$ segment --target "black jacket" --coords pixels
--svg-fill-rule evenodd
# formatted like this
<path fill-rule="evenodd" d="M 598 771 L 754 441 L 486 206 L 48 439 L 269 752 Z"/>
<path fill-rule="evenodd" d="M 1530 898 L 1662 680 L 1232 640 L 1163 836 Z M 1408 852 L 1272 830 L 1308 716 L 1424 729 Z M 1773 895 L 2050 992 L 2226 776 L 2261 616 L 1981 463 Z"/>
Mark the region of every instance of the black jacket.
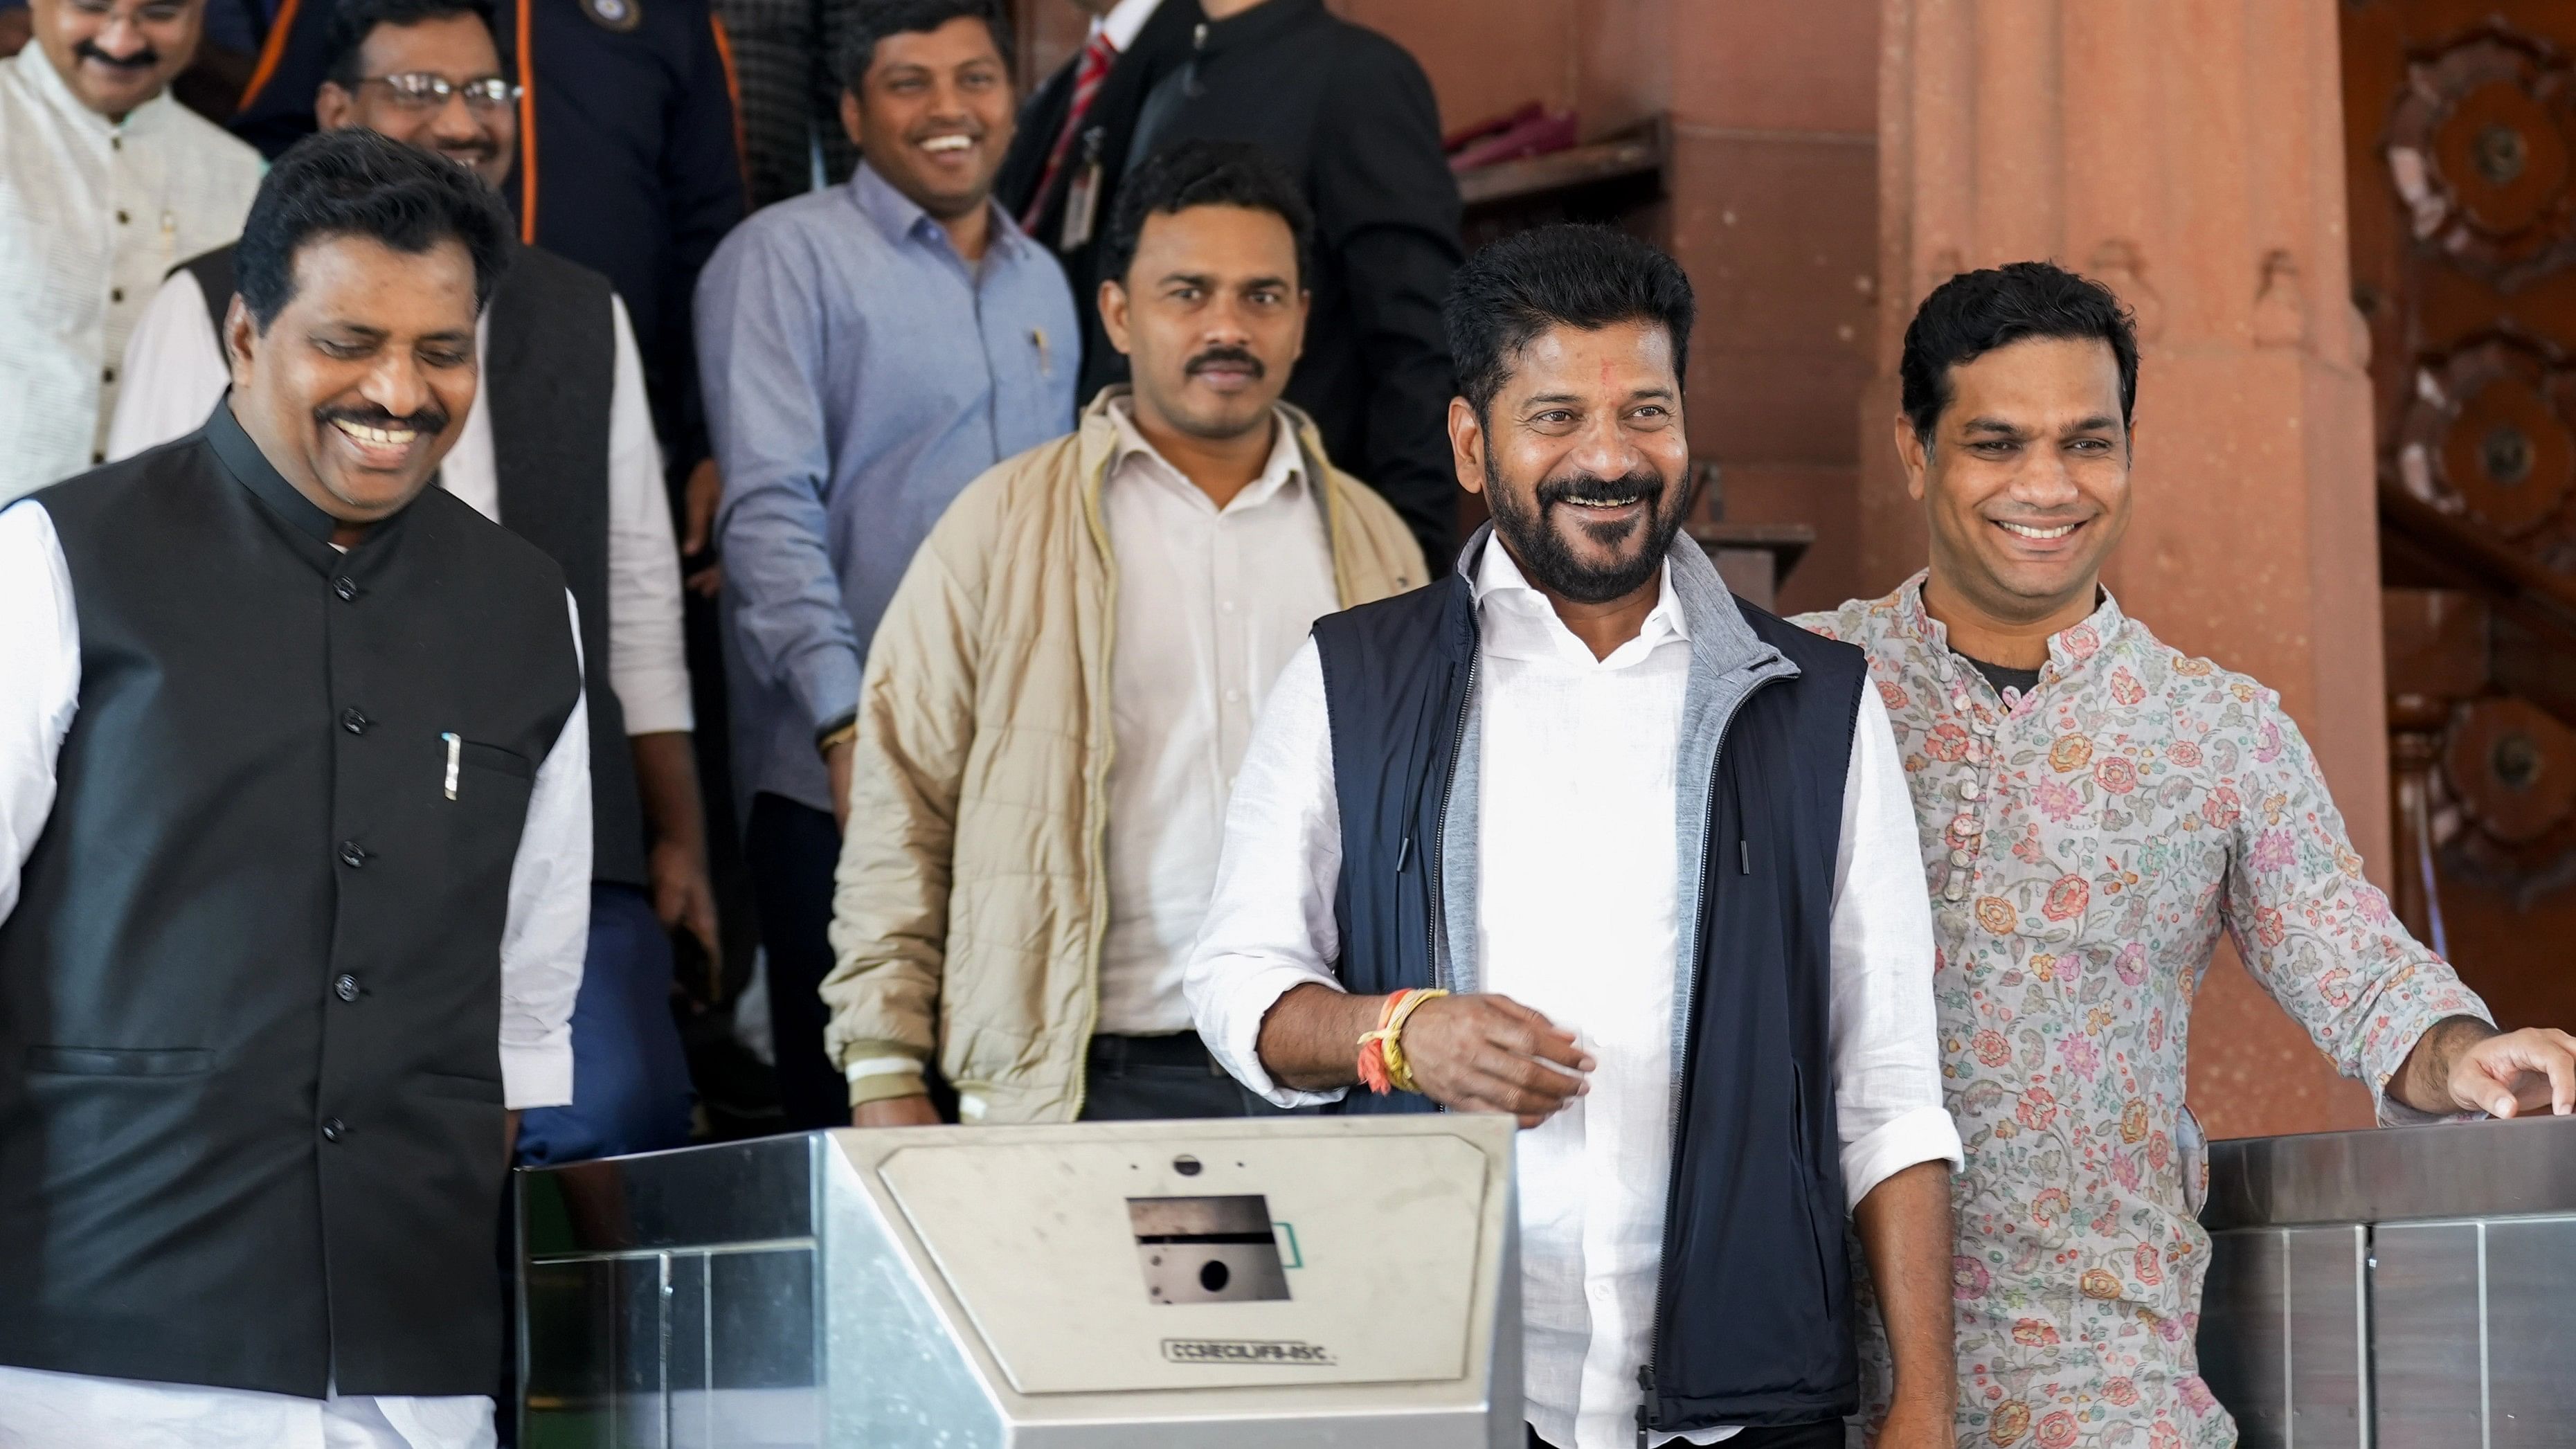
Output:
<path fill-rule="evenodd" d="M 1058 173 L 1047 187 L 1032 235 L 1060 257 L 1082 322 L 1082 367 L 1077 388 L 1077 406 L 1086 405 L 1102 387 L 1127 378 L 1125 359 L 1112 347 L 1098 314 L 1097 240 L 1105 234 L 1145 98 L 1155 83 L 1186 65 L 1192 54 L 1194 32 L 1205 20 L 1197 0 L 1163 0 L 1104 79 Z M 1022 106 L 1011 147 L 995 180 L 994 197 L 1015 219 L 1025 214 L 1044 174 L 1047 157 L 1069 113 L 1079 53 L 1038 88 Z M 1068 193 L 1075 177 L 1096 155 L 1102 174 L 1091 236 L 1077 247 L 1061 246 Z"/>
<path fill-rule="evenodd" d="M 696 371 L 691 305 L 698 276 L 718 242 L 744 214 L 744 185 L 727 69 L 707 0 L 542 0 L 529 6 L 526 55 L 516 53 L 520 0 L 497 0 L 493 24 L 508 72 L 528 88 L 535 129 L 522 133 L 520 166 L 505 191 L 522 224 L 522 239 L 606 276 L 626 305 L 646 372 L 658 439 L 680 474 L 708 455 Z M 294 0 L 263 45 L 266 78 L 247 95 L 231 129 L 273 158 L 316 126 L 312 106 L 327 60 L 330 0 Z"/>
<path fill-rule="evenodd" d="M 222 403 L 199 433 L 40 491 L 72 583 L 81 661 L 77 710 L 56 761 L 59 789 L 0 934 L 0 1365 L 297 1395 L 488 1395 L 495 1391 L 505 1337 L 493 1267 L 505 1177 L 500 946 L 533 783 L 582 694 L 559 568 L 535 548 L 433 487 L 343 555 L 332 548 L 333 521 L 281 478 Z"/>
<path fill-rule="evenodd" d="M 1453 554 L 1457 492 L 1445 417 L 1456 386 L 1440 314 L 1452 274 L 1461 261 L 1459 188 L 1445 161 L 1434 94 L 1420 66 L 1400 45 L 1330 14 L 1321 0 L 1268 0 L 1252 9 L 1203 27 L 1192 64 L 1162 79 L 1147 102 L 1132 158 L 1185 139 L 1239 140 L 1266 147 L 1304 185 L 1318 224 L 1312 309 L 1303 357 L 1285 395 L 1314 416 L 1333 461 L 1375 486 L 1405 516 L 1435 568 Z"/>
<path fill-rule="evenodd" d="M 1688 800 L 1677 901 L 1685 956 L 1676 962 L 1674 1144 L 1649 1361 L 1638 1367 L 1642 1428 L 1660 1432 L 1805 1424 L 1850 1413 L 1857 1401 L 1857 1363 L 1830 1059 L 1830 927 L 1844 788 L 1867 669 L 1858 649 L 1818 637 L 1733 598 L 1687 538 L 1673 552 L 1673 582 L 1690 622 L 1692 661 L 1677 769 Z M 1479 631 L 1465 570 L 1422 589 L 1318 620 L 1314 631 L 1325 681 L 1343 855 L 1335 906 L 1341 950 L 1335 973 L 1352 992 L 1373 995 L 1409 988 L 1479 989 L 1473 942 L 1479 763 L 1470 755 Z M 1351 1092 L 1343 1111 L 1431 1111 L 1427 1097 Z M 1566 891 L 1581 891 L 1582 863 L 1569 860 Z"/>

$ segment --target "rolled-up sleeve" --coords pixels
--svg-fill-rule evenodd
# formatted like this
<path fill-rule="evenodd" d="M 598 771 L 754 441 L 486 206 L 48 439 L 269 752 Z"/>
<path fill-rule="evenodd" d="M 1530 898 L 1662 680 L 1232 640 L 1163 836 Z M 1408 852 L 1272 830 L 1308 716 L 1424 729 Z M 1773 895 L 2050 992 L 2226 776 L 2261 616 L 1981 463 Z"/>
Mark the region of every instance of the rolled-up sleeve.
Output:
<path fill-rule="evenodd" d="M 845 604 L 827 542 L 831 460 L 823 394 L 823 306 L 812 285 L 813 269 L 782 253 L 794 240 L 748 227 L 727 240 L 709 263 L 697 294 L 697 331 L 708 424 L 724 487 L 717 529 L 734 613 L 734 637 L 755 675 L 786 689 L 818 729 L 848 719 L 856 712 L 864 657 Z"/>
<path fill-rule="evenodd" d="M 1840 1163 L 1849 1205 L 1855 1206 L 1890 1175 L 1926 1161 L 1947 1160 L 1955 1170 L 1963 1161 L 1962 1141 L 1943 1103 L 1934 984 L 1935 943 L 1913 810 L 1885 707 L 1876 691 L 1864 687 L 1847 769 L 1830 936 L 1833 1076 L 1840 1133 Z"/>
<path fill-rule="evenodd" d="M 1267 1014 L 1289 990 L 1311 983 L 1342 989 L 1331 967 L 1340 950 L 1333 906 L 1341 866 L 1340 831 L 1327 709 L 1319 652 L 1311 637 L 1288 664 L 1272 690 L 1247 748 L 1231 798 L 1213 896 L 1185 974 L 1184 989 L 1196 1028 L 1213 1056 L 1240 1082 L 1282 1108 L 1338 1102 L 1344 1091 L 1305 1092 L 1279 1086 L 1259 1060 L 1258 1041 Z"/>
<path fill-rule="evenodd" d="M 501 1003 L 499 1050 L 506 1106 L 514 1110 L 567 1105 L 573 1100 L 573 1054 L 569 1022 L 582 977 L 587 946 L 593 845 L 587 700 L 578 698 L 536 775 L 510 882 L 507 916 L 500 949 Z M 580 652 L 578 610 L 568 593 L 566 600 L 576 658 Z"/>

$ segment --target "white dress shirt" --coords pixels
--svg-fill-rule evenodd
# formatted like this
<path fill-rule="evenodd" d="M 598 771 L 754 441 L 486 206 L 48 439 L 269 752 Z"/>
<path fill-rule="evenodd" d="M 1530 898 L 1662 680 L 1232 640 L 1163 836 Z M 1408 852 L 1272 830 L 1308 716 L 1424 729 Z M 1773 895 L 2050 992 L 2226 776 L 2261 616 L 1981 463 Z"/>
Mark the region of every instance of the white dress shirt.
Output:
<path fill-rule="evenodd" d="M 1119 0 L 1106 15 L 1094 17 L 1089 28 L 1089 34 L 1105 34 L 1119 54 L 1123 54 L 1132 48 L 1136 37 L 1158 8 L 1162 0 Z"/>
<path fill-rule="evenodd" d="M 615 360 L 609 431 L 607 565 L 608 677 L 630 736 L 694 728 L 684 642 L 680 568 L 640 359 L 622 299 L 612 297 Z M 123 383 L 104 448 L 115 461 L 186 435 L 201 426 L 230 382 L 196 276 L 181 270 L 160 284 L 123 350 Z M 440 485 L 495 522 L 502 520 L 487 388 L 479 385 L 463 430 L 440 470 Z M 478 360 L 487 350 L 488 318 L 478 323 Z"/>
<path fill-rule="evenodd" d="M 1192 1025 L 1180 982 L 1208 900 L 1224 835 L 1226 802 L 1264 697 L 1317 618 L 1340 608 L 1325 520 L 1289 419 L 1275 415 L 1273 448 L 1262 473 L 1221 511 L 1134 428 L 1132 399 L 1110 404 L 1119 439 L 1104 482 L 1103 510 L 1117 572 L 1111 679 L 1114 741 L 1106 834 L 1108 917 L 1099 966 L 1100 1032 L 1123 1034 L 1171 1033 Z"/>
<path fill-rule="evenodd" d="M 418 1449 L 471 1449 L 492 1443 L 491 1400 L 479 1396 L 310 1400 L 289 1396 L 0 1368 L 0 1444 L 13 1449 L 87 1449 L 113 1424 L 114 1442 L 129 1449 L 397 1445 Z M 513 863 L 500 959 L 499 1057 L 506 1105 L 514 1110 L 569 1104 L 574 1080 L 570 1020 L 587 946 L 592 845 L 586 706 L 578 701 L 535 776 L 525 827 Z M 60 747 L 77 711 L 81 670 L 78 618 L 70 573 L 50 516 L 39 503 L 0 507 L 0 922 L 15 909 L 23 866 L 51 815 Z M 567 594 L 567 622 L 579 651 L 578 613 Z"/>
<path fill-rule="evenodd" d="M 1522 1248 L 1526 1415 L 1541 1436 L 1565 1449 L 1624 1449 L 1634 1441 L 1637 1371 L 1649 1352 L 1670 1160 L 1671 1025 L 1676 961 L 1686 945 L 1677 918 L 1676 758 L 1690 655 L 1686 622 L 1669 580 L 1639 635 L 1597 661 L 1497 545 L 1486 548 L 1474 582 L 1480 626 L 1477 960 L 1483 989 L 1523 1002 L 1574 1034 L 1597 1061 L 1587 1094 L 1520 1139 L 1517 1166 Z M 1864 689 L 1847 774 L 1830 930 L 1832 1066 L 1844 1182 L 1851 1204 L 1901 1168 L 1962 1155 L 1943 1102 L 1932 996 L 1933 946 L 1909 799 L 1881 701 Z M 1320 656 L 1309 642 L 1278 681 L 1240 772 L 1214 895 L 1187 974 L 1187 994 L 1208 1047 L 1237 1077 L 1285 1107 L 1337 1099 L 1278 1087 L 1257 1058 L 1261 1022 L 1283 992 L 1311 981 L 1337 988 L 1334 895 L 1340 869 L 1340 829 Z M 1655 1440 L 1710 1444 L 1736 1432 L 1722 1428 Z"/>
<path fill-rule="evenodd" d="M 107 425 L 118 393 L 118 362 L 136 318 L 170 267 L 237 238 L 264 170 L 258 153 L 162 93 L 114 123 L 81 104 L 35 43 L 0 62 L 0 339 L 0 489 L 0 504 L 102 462 Z"/>

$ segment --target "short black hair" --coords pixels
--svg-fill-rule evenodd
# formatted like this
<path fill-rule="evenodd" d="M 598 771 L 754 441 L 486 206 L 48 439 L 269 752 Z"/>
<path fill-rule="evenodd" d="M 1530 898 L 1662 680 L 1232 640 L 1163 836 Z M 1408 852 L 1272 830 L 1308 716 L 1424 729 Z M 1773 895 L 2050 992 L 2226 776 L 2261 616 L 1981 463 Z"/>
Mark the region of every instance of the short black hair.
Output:
<path fill-rule="evenodd" d="M 1662 326 L 1670 339 L 1677 383 L 1685 380 L 1690 336 L 1695 319 L 1695 296 L 1685 272 L 1673 258 L 1651 244 L 1606 227 L 1586 224 L 1553 224 L 1508 236 L 1481 249 L 1457 271 L 1443 309 L 1445 328 L 1461 392 L 1481 420 L 1508 379 L 1519 352 L 1545 331 L 1561 325 L 1592 332 L 1618 323 L 1639 322 Z"/>
<path fill-rule="evenodd" d="M 1123 284 L 1148 218 L 1196 207 L 1223 205 L 1274 213 L 1285 223 L 1293 238 L 1300 288 L 1308 286 L 1314 220 L 1301 189 L 1266 151 L 1251 143 L 1191 139 L 1155 151 L 1121 182 L 1117 201 L 1098 254 L 1099 276 Z"/>
<path fill-rule="evenodd" d="M 366 237 L 402 253 L 420 254 L 449 239 L 462 244 L 473 260 L 478 310 L 488 299 L 510 259 L 511 221 L 498 196 L 468 169 L 360 127 L 305 136 L 280 156 L 259 187 L 235 252 L 236 290 L 263 333 L 294 295 L 294 255 L 309 243 L 341 236 Z"/>
<path fill-rule="evenodd" d="M 360 61 L 362 47 L 377 28 L 384 25 L 409 26 L 466 14 L 480 19 L 488 30 L 493 29 L 493 12 L 488 0 L 338 0 L 332 11 L 327 31 L 325 79 L 352 91 L 364 78 Z"/>
<path fill-rule="evenodd" d="M 932 32 L 956 19 L 975 19 L 984 22 L 1007 72 L 1014 60 L 1012 25 L 993 0 L 856 0 L 847 8 L 846 28 L 837 61 L 838 73 L 846 90 L 859 91 L 881 40 L 895 34 Z"/>
<path fill-rule="evenodd" d="M 1900 364 L 1901 408 L 1918 438 L 1929 442 L 1952 396 L 1949 369 L 2016 342 L 2033 338 L 2099 340 L 2110 347 L 2119 371 L 2123 428 L 2133 421 L 2139 358 L 2133 316 L 2109 287 L 2048 262 L 2027 261 L 1957 274 L 1937 287 L 1923 300 L 1906 330 Z"/>

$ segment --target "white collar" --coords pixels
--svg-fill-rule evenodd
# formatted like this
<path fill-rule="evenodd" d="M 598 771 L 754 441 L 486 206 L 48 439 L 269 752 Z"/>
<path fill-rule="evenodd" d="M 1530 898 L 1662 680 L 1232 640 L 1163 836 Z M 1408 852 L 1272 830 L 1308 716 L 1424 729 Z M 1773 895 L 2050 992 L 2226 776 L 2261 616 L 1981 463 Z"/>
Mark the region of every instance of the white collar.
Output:
<path fill-rule="evenodd" d="M 1123 55 L 1132 47 L 1138 34 L 1158 8 L 1162 0 L 1120 0 L 1106 16 L 1094 18 L 1088 33 L 1095 35 L 1105 33 L 1118 52 Z"/>
<path fill-rule="evenodd" d="M 1657 600 L 1636 636 L 1600 660 L 1562 621 L 1549 598 L 1530 584 L 1498 537 L 1489 538 L 1471 585 L 1482 627 L 1484 647 L 1504 657 L 1557 661 L 1591 668 L 1616 669 L 1633 665 L 1664 644 L 1688 641 L 1688 628 L 1673 585 L 1669 559 L 1660 568 Z"/>
<path fill-rule="evenodd" d="M 1204 492 L 1160 453 L 1133 423 L 1134 400 L 1131 395 L 1110 399 L 1107 410 L 1118 432 L 1109 463 L 1108 477 L 1115 481 L 1131 457 L 1140 459 L 1148 474 L 1214 507 Z M 1303 453 L 1297 441 L 1295 421 L 1275 407 L 1273 447 L 1261 473 L 1220 511 L 1227 512 L 1256 508 L 1304 481 Z"/>

